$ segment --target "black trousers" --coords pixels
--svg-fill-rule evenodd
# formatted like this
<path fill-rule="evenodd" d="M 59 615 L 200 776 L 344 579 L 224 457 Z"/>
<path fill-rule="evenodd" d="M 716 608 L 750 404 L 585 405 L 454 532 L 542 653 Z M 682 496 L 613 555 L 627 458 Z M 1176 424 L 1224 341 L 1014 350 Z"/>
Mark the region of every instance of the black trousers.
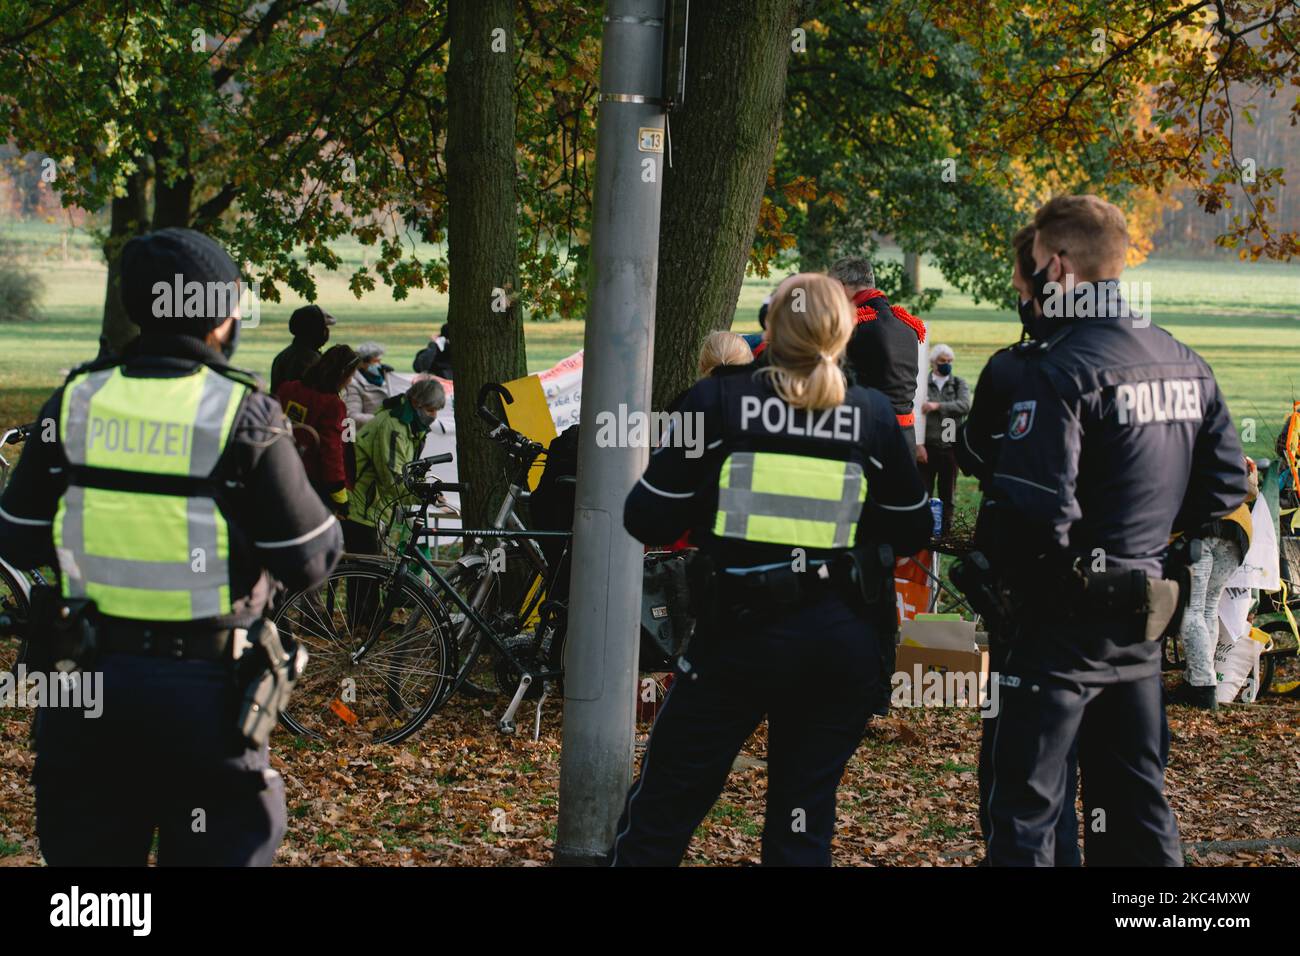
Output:
<path fill-rule="evenodd" d="M 374 526 L 362 524 L 353 520 L 345 518 L 340 522 L 343 533 L 345 549 L 348 553 L 365 554 L 377 554 L 381 553 L 377 530 Z"/>
<path fill-rule="evenodd" d="M 1055 862 L 1055 842 L 1067 786 L 1069 752 L 1077 739 L 1079 771 L 1082 777 L 1085 857 L 1089 866 L 1182 866 L 1178 827 L 1163 791 L 1167 735 L 1159 674 L 1128 682 L 1089 686 L 1041 674 L 1016 673 L 1013 665 L 1004 670 L 999 716 L 990 746 L 988 861 L 993 865 L 1050 866 Z"/>
<path fill-rule="evenodd" d="M 1060 867 L 1077 867 L 1081 865 L 1079 842 L 1079 824 L 1076 805 L 1078 790 L 1078 770 L 1077 741 L 1073 741 L 1066 758 L 1066 775 L 1061 811 L 1054 829 L 1054 865 Z M 979 808 L 978 812 L 981 831 L 986 843 L 990 834 L 989 793 L 993 779 L 992 768 L 993 743 L 1000 714 L 981 719 L 981 741 L 978 764 Z M 990 663 L 991 679 L 996 679 L 1003 671 L 1006 658 L 1006 638 L 995 634 L 990 637 Z"/>
<path fill-rule="evenodd" d="M 1079 867 L 1082 862 L 1079 845 L 1079 822 L 1076 805 L 1078 790 L 1078 751 L 1077 742 L 1069 748 L 1065 761 L 1065 778 L 1062 788 L 1061 808 L 1054 828 L 1053 865 L 1059 867 Z M 983 837 L 987 844 L 991 831 L 991 818 L 989 808 L 989 796 L 994 777 L 992 771 L 993 743 L 997 736 L 998 715 L 981 720 L 981 741 L 978 770 L 979 782 L 979 820 Z"/>
<path fill-rule="evenodd" d="M 719 796 L 740 747 L 765 717 L 768 721 L 768 782 L 762 857 L 764 865 L 830 865 L 837 790 L 845 766 L 860 743 L 885 674 L 877 628 L 837 598 L 830 598 L 758 627 L 721 629 L 694 642 L 657 717 L 639 776 L 629 793 L 610 855 L 615 866 L 676 865 L 681 861 L 694 831 Z"/>
<path fill-rule="evenodd" d="M 288 827 L 283 780 L 269 765 L 267 751 L 248 750 L 235 728 L 236 692 L 228 667 L 221 663 L 106 654 L 95 668 L 102 676 L 102 713 L 96 718 L 81 710 L 43 708 L 36 716 L 35 790 L 37 834 L 43 856 L 51 866 L 144 866 L 157 830 L 159 865 L 268 866 Z"/>
<path fill-rule="evenodd" d="M 918 465 L 921 476 L 928 495 L 939 498 L 943 504 L 942 533 L 946 535 L 950 527 L 956 488 L 957 473 L 958 469 L 954 448 L 950 446 L 937 446 L 925 444 L 927 461 Z"/>
<path fill-rule="evenodd" d="M 353 637 L 359 637 L 363 630 L 375 626 L 380 603 L 380 592 L 376 585 L 367 582 L 348 579 L 346 587 L 347 611 L 347 621 Z M 378 556 L 381 550 L 377 529 L 373 526 L 361 524 L 349 519 L 343 519 L 341 523 L 346 553 Z"/>

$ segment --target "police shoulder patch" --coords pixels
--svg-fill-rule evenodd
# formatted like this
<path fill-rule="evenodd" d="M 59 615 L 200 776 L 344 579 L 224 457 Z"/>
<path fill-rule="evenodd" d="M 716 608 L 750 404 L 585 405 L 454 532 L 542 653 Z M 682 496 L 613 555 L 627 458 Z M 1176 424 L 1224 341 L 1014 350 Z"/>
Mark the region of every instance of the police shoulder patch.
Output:
<path fill-rule="evenodd" d="M 1011 408 L 1006 435 L 1011 439 L 1020 439 L 1030 432 L 1032 428 L 1036 406 L 1036 400 L 1015 402 Z"/>

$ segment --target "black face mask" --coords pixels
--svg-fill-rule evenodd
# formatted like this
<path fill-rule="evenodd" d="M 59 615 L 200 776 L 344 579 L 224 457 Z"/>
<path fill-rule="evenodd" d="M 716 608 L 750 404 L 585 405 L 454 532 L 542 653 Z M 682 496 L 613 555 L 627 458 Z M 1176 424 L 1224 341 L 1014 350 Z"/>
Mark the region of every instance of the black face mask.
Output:
<path fill-rule="evenodd" d="M 1040 341 L 1046 340 L 1064 325 L 1064 320 L 1059 318 L 1051 318 L 1043 314 L 1037 314 L 1035 310 L 1035 300 L 1031 299 L 1019 303 L 1019 316 L 1025 335 L 1029 338 Z"/>
<path fill-rule="evenodd" d="M 1048 278 L 1048 270 L 1049 263 L 1036 271 L 1030 276 L 1030 282 L 1033 293 L 1033 300 L 1037 302 L 1040 307 L 1045 309 L 1046 301 L 1048 297 L 1046 287 L 1050 280 Z"/>
<path fill-rule="evenodd" d="M 1019 303 L 1019 313 L 1021 322 L 1030 338 L 1044 340 L 1061 327 L 1064 319 L 1049 317 L 1046 313 L 1046 304 L 1049 297 L 1046 288 L 1050 281 L 1048 277 L 1048 263 L 1030 275 L 1029 279 L 1032 291 L 1032 299 Z M 1034 310 L 1035 302 L 1039 307 L 1039 311 Z"/>
<path fill-rule="evenodd" d="M 1021 323 L 1027 327 L 1032 324 L 1036 316 L 1034 308 L 1034 298 L 1022 299 L 1018 301 L 1018 312 Z"/>
<path fill-rule="evenodd" d="M 1035 311 L 1035 303 L 1034 298 L 1019 301 L 1018 310 L 1021 323 L 1026 335 L 1032 338 L 1036 338 L 1034 331 L 1039 326 L 1040 318 Z"/>
<path fill-rule="evenodd" d="M 221 344 L 220 349 L 225 358 L 229 361 L 232 357 L 238 343 L 240 328 L 242 321 L 237 318 L 233 323 L 229 334 L 226 340 Z"/>

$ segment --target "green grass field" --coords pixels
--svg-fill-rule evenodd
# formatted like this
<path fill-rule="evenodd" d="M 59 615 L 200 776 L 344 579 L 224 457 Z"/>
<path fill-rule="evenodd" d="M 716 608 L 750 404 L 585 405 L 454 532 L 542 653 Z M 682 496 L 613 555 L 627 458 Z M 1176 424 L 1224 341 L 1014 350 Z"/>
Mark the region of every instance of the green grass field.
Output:
<path fill-rule="evenodd" d="M 1200 352 L 1214 368 L 1240 429 L 1254 428 L 1254 441 L 1245 442 L 1251 454 L 1271 455 L 1272 441 L 1294 397 L 1300 397 L 1300 264 L 1165 260 L 1150 262 L 1125 274 L 1126 279 L 1151 282 L 1152 319 Z M 94 355 L 102 309 L 105 269 L 90 256 L 93 247 L 82 233 L 72 233 L 66 261 L 49 228 L 32 230 L 12 225 L 0 231 L 0 238 L 36 268 L 46 283 L 42 322 L 0 324 L 0 424 L 30 419 L 66 370 Z M 333 340 L 355 344 L 371 338 L 387 345 L 389 361 L 399 369 L 409 369 L 411 358 L 446 317 L 446 297 L 418 290 L 403 302 L 394 302 L 384 288 L 358 301 L 348 292 L 343 274 L 319 276 L 317 300 L 339 317 Z M 937 308 L 927 316 L 930 343 L 947 342 L 957 351 L 956 371 L 973 382 L 990 353 L 1018 337 L 1018 325 L 1013 315 L 988 305 L 978 305 L 942 282 L 936 270 L 925 269 L 922 284 L 945 289 Z M 282 303 L 264 303 L 259 326 L 244 329 L 236 363 L 266 375 L 274 355 L 288 342 L 287 317 L 302 301 L 288 298 Z M 527 322 L 528 368 L 537 372 L 582 347 L 582 320 Z M 738 331 L 757 330 L 756 311 L 775 279 L 748 278 L 743 286 L 734 327 Z M 361 247 L 343 250 L 348 261 L 360 261 Z"/>

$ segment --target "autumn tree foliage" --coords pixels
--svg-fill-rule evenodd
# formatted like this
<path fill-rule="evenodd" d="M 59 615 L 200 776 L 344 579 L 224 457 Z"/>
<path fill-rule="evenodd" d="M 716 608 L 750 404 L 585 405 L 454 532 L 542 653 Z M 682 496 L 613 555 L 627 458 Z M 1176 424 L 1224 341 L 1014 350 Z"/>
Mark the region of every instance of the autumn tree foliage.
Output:
<path fill-rule="evenodd" d="M 958 5 L 928 0 L 724 0 L 693 6 L 686 109 L 670 117 L 672 165 L 665 173 L 657 400 L 683 380 L 683 358 L 710 329 L 727 325 L 744 270 L 823 266 L 839 252 L 870 250 L 883 235 L 932 258 L 950 280 L 980 298 L 1004 295 L 1006 240 L 1037 204 L 1056 191 L 1100 190 L 1130 211 L 1140 255 L 1174 211 L 1188 236 L 1209 222 L 1218 242 L 1248 258 L 1292 258 L 1297 246 L 1295 207 L 1286 179 L 1296 169 L 1300 10 L 1292 0 L 982 0 Z M 232 246 L 273 301 L 285 286 L 310 298 L 313 270 L 342 268 L 335 241 L 350 235 L 375 251 L 348 276 L 358 296 L 386 284 L 398 298 L 419 287 L 448 288 L 450 26 L 446 0 L 351 0 L 345 5 L 286 0 L 228 8 L 190 0 L 37 0 L 0 7 L 0 139 L 57 160 L 57 190 L 65 205 L 110 212 L 105 248 L 112 283 L 116 248 L 133 233 L 172 223 L 207 229 Z M 585 314 L 602 4 L 512 0 L 494 13 L 508 24 L 514 123 L 514 222 L 502 211 L 495 227 L 515 236 L 517 317 Z M 105 329 L 115 345 L 130 335 L 108 296 Z"/>
<path fill-rule="evenodd" d="M 1262 101 L 1280 99 L 1287 107 L 1290 141 L 1300 117 L 1300 6 L 1288 0 L 1043 0 L 1032 5 L 989 3 L 926 6 L 934 23 L 968 43 L 985 92 L 988 136 L 971 155 L 984 169 L 1006 165 L 1009 158 L 1032 160 L 1039 170 L 1082 148 L 1104 146 L 1107 185 L 1133 185 L 1160 192 L 1182 184 L 1192 189 L 1198 206 L 1211 216 L 1228 205 L 1230 188 L 1237 185 L 1245 203 L 1233 211 L 1218 242 L 1239 249 L 1242 257 L 1290 259 L 1300 250 L 1297 229 L 1276 226 L 1278 194 L 1287 182 L 1287 167 L 1265 163 L 1241 150 L 1242 132 L 1255 123 Z"/>
<path fill-rule="evenodd" d="M 480 285 L 506 290 L 512 306 L 476 339 L 471 320 L 458 338 L 468 380 L 506 380 L 525 370 L 521 323 L 526 309 L 578 311 L 589 204 L 588 168 L 600 16 L 553 0 L 466 1 L 456 30 L 446 0 L 350 0 L 346 5 L 290 0 L 235 6 L 176 0 L 139 4 L 116 0 L 40 0 L 0 7 L 0 139 L 48 155 L 57 163 L 56 187 L 65 205 L 109 212 L 102 246 L 109 268 L 103 331 L 108 347 L 121 348 L 137 331 L 124 315 L 116 290 L 118 253 L 129 237 L 165 226 L 191 226 L 218 237 L 260 282 L 261 297 L 277 302 L 286 287 L 307 299 L 315 298 L 314 272 L 342 269 L 336 241 L 351 236 L 372 252 L 347 277 L 356 296 L 386 285 L 399 300 L 418 288 L 449 289 L 457 263 L 449 261 L 450 199 L 459 198 L 461 296 L 453 295 L 453 311 L 484 297 Z M 475 468 L 478 428 L 461 437 L 473 512 L 496 476 Z M 451 104 L 453 46 L 465 65 L 458 103 Z M 484 163 L 490 182 L 476 174 Z"/>
<path fill-rule="evenodd" d="M 1062 191 L 1100 191 L 1129 211 L 1134 262 L 1148 254 L 1168 215 L 1178 214 L 1182 236 L 1210 234 L 1245 257 L 1292 257 L 1300 209 L 1285 188 L 1286 171 L 1300 167 L 1295 4 L 1280 3 L 1079 2 L 942 4 L 912 0 L 848 0 L 816 4 L 794 39 L 782 136 L 759 221 L 753 266 L 783 257 L 803 268 L 822 268 L 839 254 L 872 251 L 881 236 L 890 236 L 906 250 L 927 253 L 949 280 L 979 299 L 1003 300 L 1008 295 L 1005 266 L 1008 239 L 1043 200 Z M 896 269 L 881 281 L 892 294 L 909 295 Z"/>

